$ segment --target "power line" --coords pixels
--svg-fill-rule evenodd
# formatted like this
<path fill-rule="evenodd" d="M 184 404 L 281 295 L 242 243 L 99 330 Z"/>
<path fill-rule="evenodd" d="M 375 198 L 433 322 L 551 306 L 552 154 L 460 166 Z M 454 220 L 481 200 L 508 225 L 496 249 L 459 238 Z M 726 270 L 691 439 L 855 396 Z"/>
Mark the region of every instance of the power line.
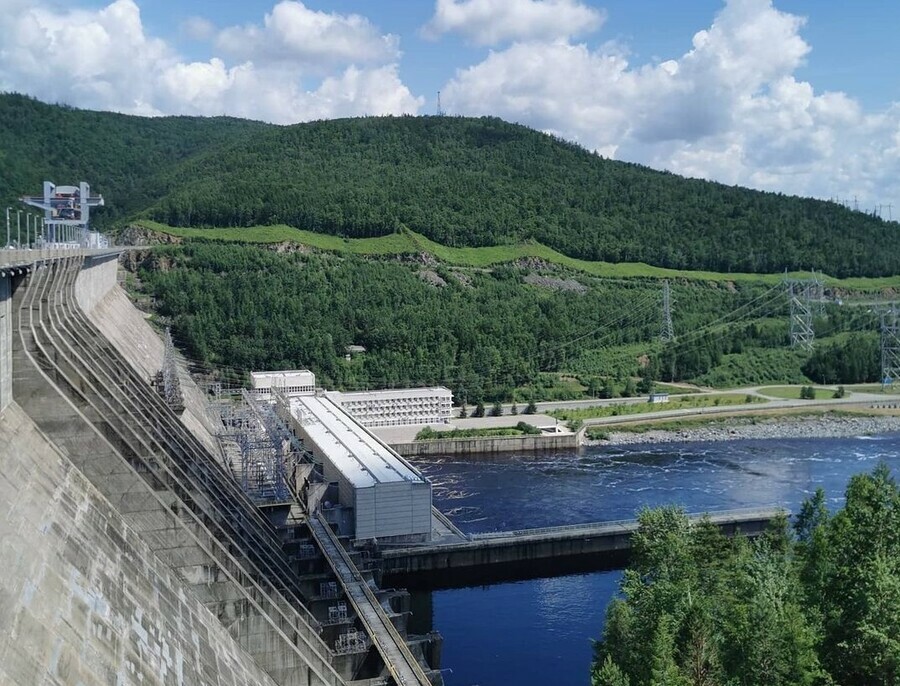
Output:
<path fill-rule="evenodd" d="M 723 328 L 737 323 L 742 320 L 766 310 L 772 303 L 782 303 L 782 295 L 777 285 L 747 303 L 698 329 L 693 330 L 681 336 L 675 343 L 676 347 L 685 345 Z M 755 303 L 759 303 L 752 307 Z"/>
<path fill-rule="evenodd" d="M 664 343 L 669 343 L 675 339 L 672 318 L 672 301 L 669 280 L 664 280 L 663 284 L 662 299 L 662 318 L 660 336 L 660 340 Z"/>

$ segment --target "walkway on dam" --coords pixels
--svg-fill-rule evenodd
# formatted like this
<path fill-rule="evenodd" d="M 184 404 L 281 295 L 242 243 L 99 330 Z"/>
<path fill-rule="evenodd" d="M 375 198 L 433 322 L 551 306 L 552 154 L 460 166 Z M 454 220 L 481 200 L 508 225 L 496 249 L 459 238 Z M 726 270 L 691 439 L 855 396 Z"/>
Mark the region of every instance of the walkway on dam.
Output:
<path fill-rule="evenodd" d="M 430 686 L 431 682 L 371 589 L 321 515 L 317 514 L 307 519 L 311 532 L 327 559 L 370 637 L 398 686 Z"/>
<path fill-rule="evenodd" d="M 0 272 L 6 268 L 21 268 L 40 261 L 62 258 L 94 256 L 120 253 L 127 249 L 122 247 L 92 249 L 86 248 L 60 248 L 26 249 L 0 248 Z"/>

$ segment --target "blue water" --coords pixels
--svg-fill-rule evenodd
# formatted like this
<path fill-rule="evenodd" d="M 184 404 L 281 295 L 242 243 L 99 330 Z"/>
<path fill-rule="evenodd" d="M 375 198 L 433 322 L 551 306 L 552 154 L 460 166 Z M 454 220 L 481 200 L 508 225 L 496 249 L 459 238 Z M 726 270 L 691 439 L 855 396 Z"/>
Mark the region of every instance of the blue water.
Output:
<path fill-rule="evenodd" d="M 793 510 L 821 485 L 833 506 L 840 506 L 847 482 L 851 475 L 872 469 L 882 459 L 900 476 L 900 434 L 873 438 L 743 441 L 620 448 L 591 448 L 581 453 L 477 459 L 436 459 L 416 462 L 435 485 L 435 503 L 468 533 L 632 518 L 641 507 L 674 503 L 694 512 L 778 504 Z M 602 633 L 604 608 L 617 590 L 621 572 L 614 571 L 434 592 L 431 599 L 433 627 L 444 635 L 443 663 L 446 686 L 570 686 L 587 686 L 592 640 Z"/>

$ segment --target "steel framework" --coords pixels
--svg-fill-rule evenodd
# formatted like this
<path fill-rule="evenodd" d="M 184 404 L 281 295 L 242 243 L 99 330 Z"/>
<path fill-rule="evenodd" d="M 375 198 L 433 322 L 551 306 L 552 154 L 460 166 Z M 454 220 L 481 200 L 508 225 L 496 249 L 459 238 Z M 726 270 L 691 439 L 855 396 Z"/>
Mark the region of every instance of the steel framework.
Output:
<path fill-rule="evenodd" d="M 273 401 L 259 399 L 253 392 L 242 389 L 238 400 L 230 402 L 217 394 L 215 400 L 215 405 L 222 428 L 218 438 L 229 466 L 242 489 L 257 503 L 289 501 L 291 496 L 287 480 L 289 472 L 297 464 L 308 457 L 301 444 L 293 435 L 278 415 L 278 402 L 286 402 L 276 396 Z"/>
<path fill-rule="evenodd" d="M 153 384 L 168 406 L 177 414 L 181 414 L 185 410 L 184 399 L 179 382 L 175 355 L 175 351 L 170 329 L 167 327 L 164 340 L 164 353 L 162 366 L 155 376 Z"/>
<path fill-rule="evenodd" d="M 674 341 L 675 337 L 672 319 L 672 300 L 669 280 L 663 281 L 662 304 L 662 314 L 660 334 L 660 340 L 665 343 Z"/>
<path fill-rule="evenodd" d="M 815 316 L 823 312 L 824 304 L 824 287 L 818 277 L 805 280 L 784 280 L 790 309 L 789 319 L 790 325 L 790 346 L 811 350 L 815 339 L 813 320 Z"/>
<path fill-rule="evenodd" d="M 896 304 L 892 304 L 881 313 L 881 365 L 882 369 L 881 378 L 882 388 L 893 388 L 894 382 L 900 380 L 900 311 Z"/>

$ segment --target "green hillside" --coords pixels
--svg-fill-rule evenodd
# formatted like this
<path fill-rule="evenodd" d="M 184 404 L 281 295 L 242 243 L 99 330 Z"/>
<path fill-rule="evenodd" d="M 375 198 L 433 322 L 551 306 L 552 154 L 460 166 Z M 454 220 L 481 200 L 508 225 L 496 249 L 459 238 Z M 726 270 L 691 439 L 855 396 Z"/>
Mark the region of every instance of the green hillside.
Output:
<path fill-rule="evenodd" d="M 45 105 L 21 96 L 0 94 L 0 201 L 36 189 L 43 178 L 65 180 L 87 179 L 108 198 L 110 208 L 97 215 L 101 224 L 141 216 L 179 227 L 244 227 L 279 224 L 338 237 L 381 237 L 405 228 L 447 247 L 497 246 L 535 241 L 572 259 L 613 262 L 641 262 L 658 267 L 726 272 L 773 273 L 814 268 L 835 276 L 886 276 L 900 273 L 900 236 L 894 224 L 831 203 L 729 187 L 602 158 L 556 138 L 493 118 L 381 117 L 326 121 L 282 127 L 224 118 L 141 118 Z"/>
<path fill-rule="evenodd" d="M 531 258 L 598 277 L 618 279 L 625 278 L 677 279 L 728 282 L 748 282 L 776 285 L 783 283 L 786 273 L 764 274 L 686 270 L 678 270 L 639 263 L 590 261 L 569 257 L 534 241 L 479 247 L 451 247 L 442 245 L 414 232 L 405 229 L 389 235 L 371 238 L 345 238 L 298 229 L 284 225 L 200 229 L 189 227 L 173 227 L 150 220 L 136 220 L 130 226 L 181 238 L 251 244 L 292 243 L 323 251 L 346 255 L 365 255 L 375 257 L 397 257 L 428 254 L 445 265 L 484 268 Z M 815 275 L 828 287 L 865 292 L 900 288 L 900 276 L 835 278 L 817 271 Z M 810 272 L 788 272 L 787 277 L 801 279 L 813 276 Z"/>
<path fill-rule="evenodd" d="M 166 117 L 148 118 L 75 109 L 63 106 L 45 104 L 23 95 L 0 94 L 0 203 L 14 206 L 20 195 L 40 192 L 42 181 L 49 180 L 64 183 L 86 180 L 107 199 L 107 207 L 96 213 L 96 223 L 101 226 L 136 213 L 156 200 L 156 188 L 151 182 L 154 176 L 203 150 L 213 149 L 222 144 L 268 125 L 231 118 Z"/>
<path fill-rule="evenodd" d="M 452 265 L 421 254 L 403 256 L 352 252 L 278 252 L 279 247 L 190 239 L 182 245 L 161 246 L 132 255 L 130 285 L 155 306 L 159 323 L 171 326 L 177 345 L 205 369 L 216 368 L 215 377 L 235 385 L 246 381 L 245 369 L 311 368 L 326 387 L 347 389 L 442 384 L 451 387 L 459 400 L 543 400 L 597 395 L 607 384 L 623 394 L 638 375 L 658 381 L 688 381 L 721 387 L 787 383 L 857 383 L 877 381 L 880 372 L 876 315 L 867 308 L 828 304 L 825 317 L 815 320 L 818 341 L 812 353 L 789 348 L 787 305 L 782 289 L 759 280 L 721 281 L 677 279 L 671 281 L 676 342 L 660 344 L 660 285 L 658 279 L 639 276 L 608 278 L 529 258 L 488 268 Z M 364 345 L 366 353 L 344 359 L 349 345 Z"/>

